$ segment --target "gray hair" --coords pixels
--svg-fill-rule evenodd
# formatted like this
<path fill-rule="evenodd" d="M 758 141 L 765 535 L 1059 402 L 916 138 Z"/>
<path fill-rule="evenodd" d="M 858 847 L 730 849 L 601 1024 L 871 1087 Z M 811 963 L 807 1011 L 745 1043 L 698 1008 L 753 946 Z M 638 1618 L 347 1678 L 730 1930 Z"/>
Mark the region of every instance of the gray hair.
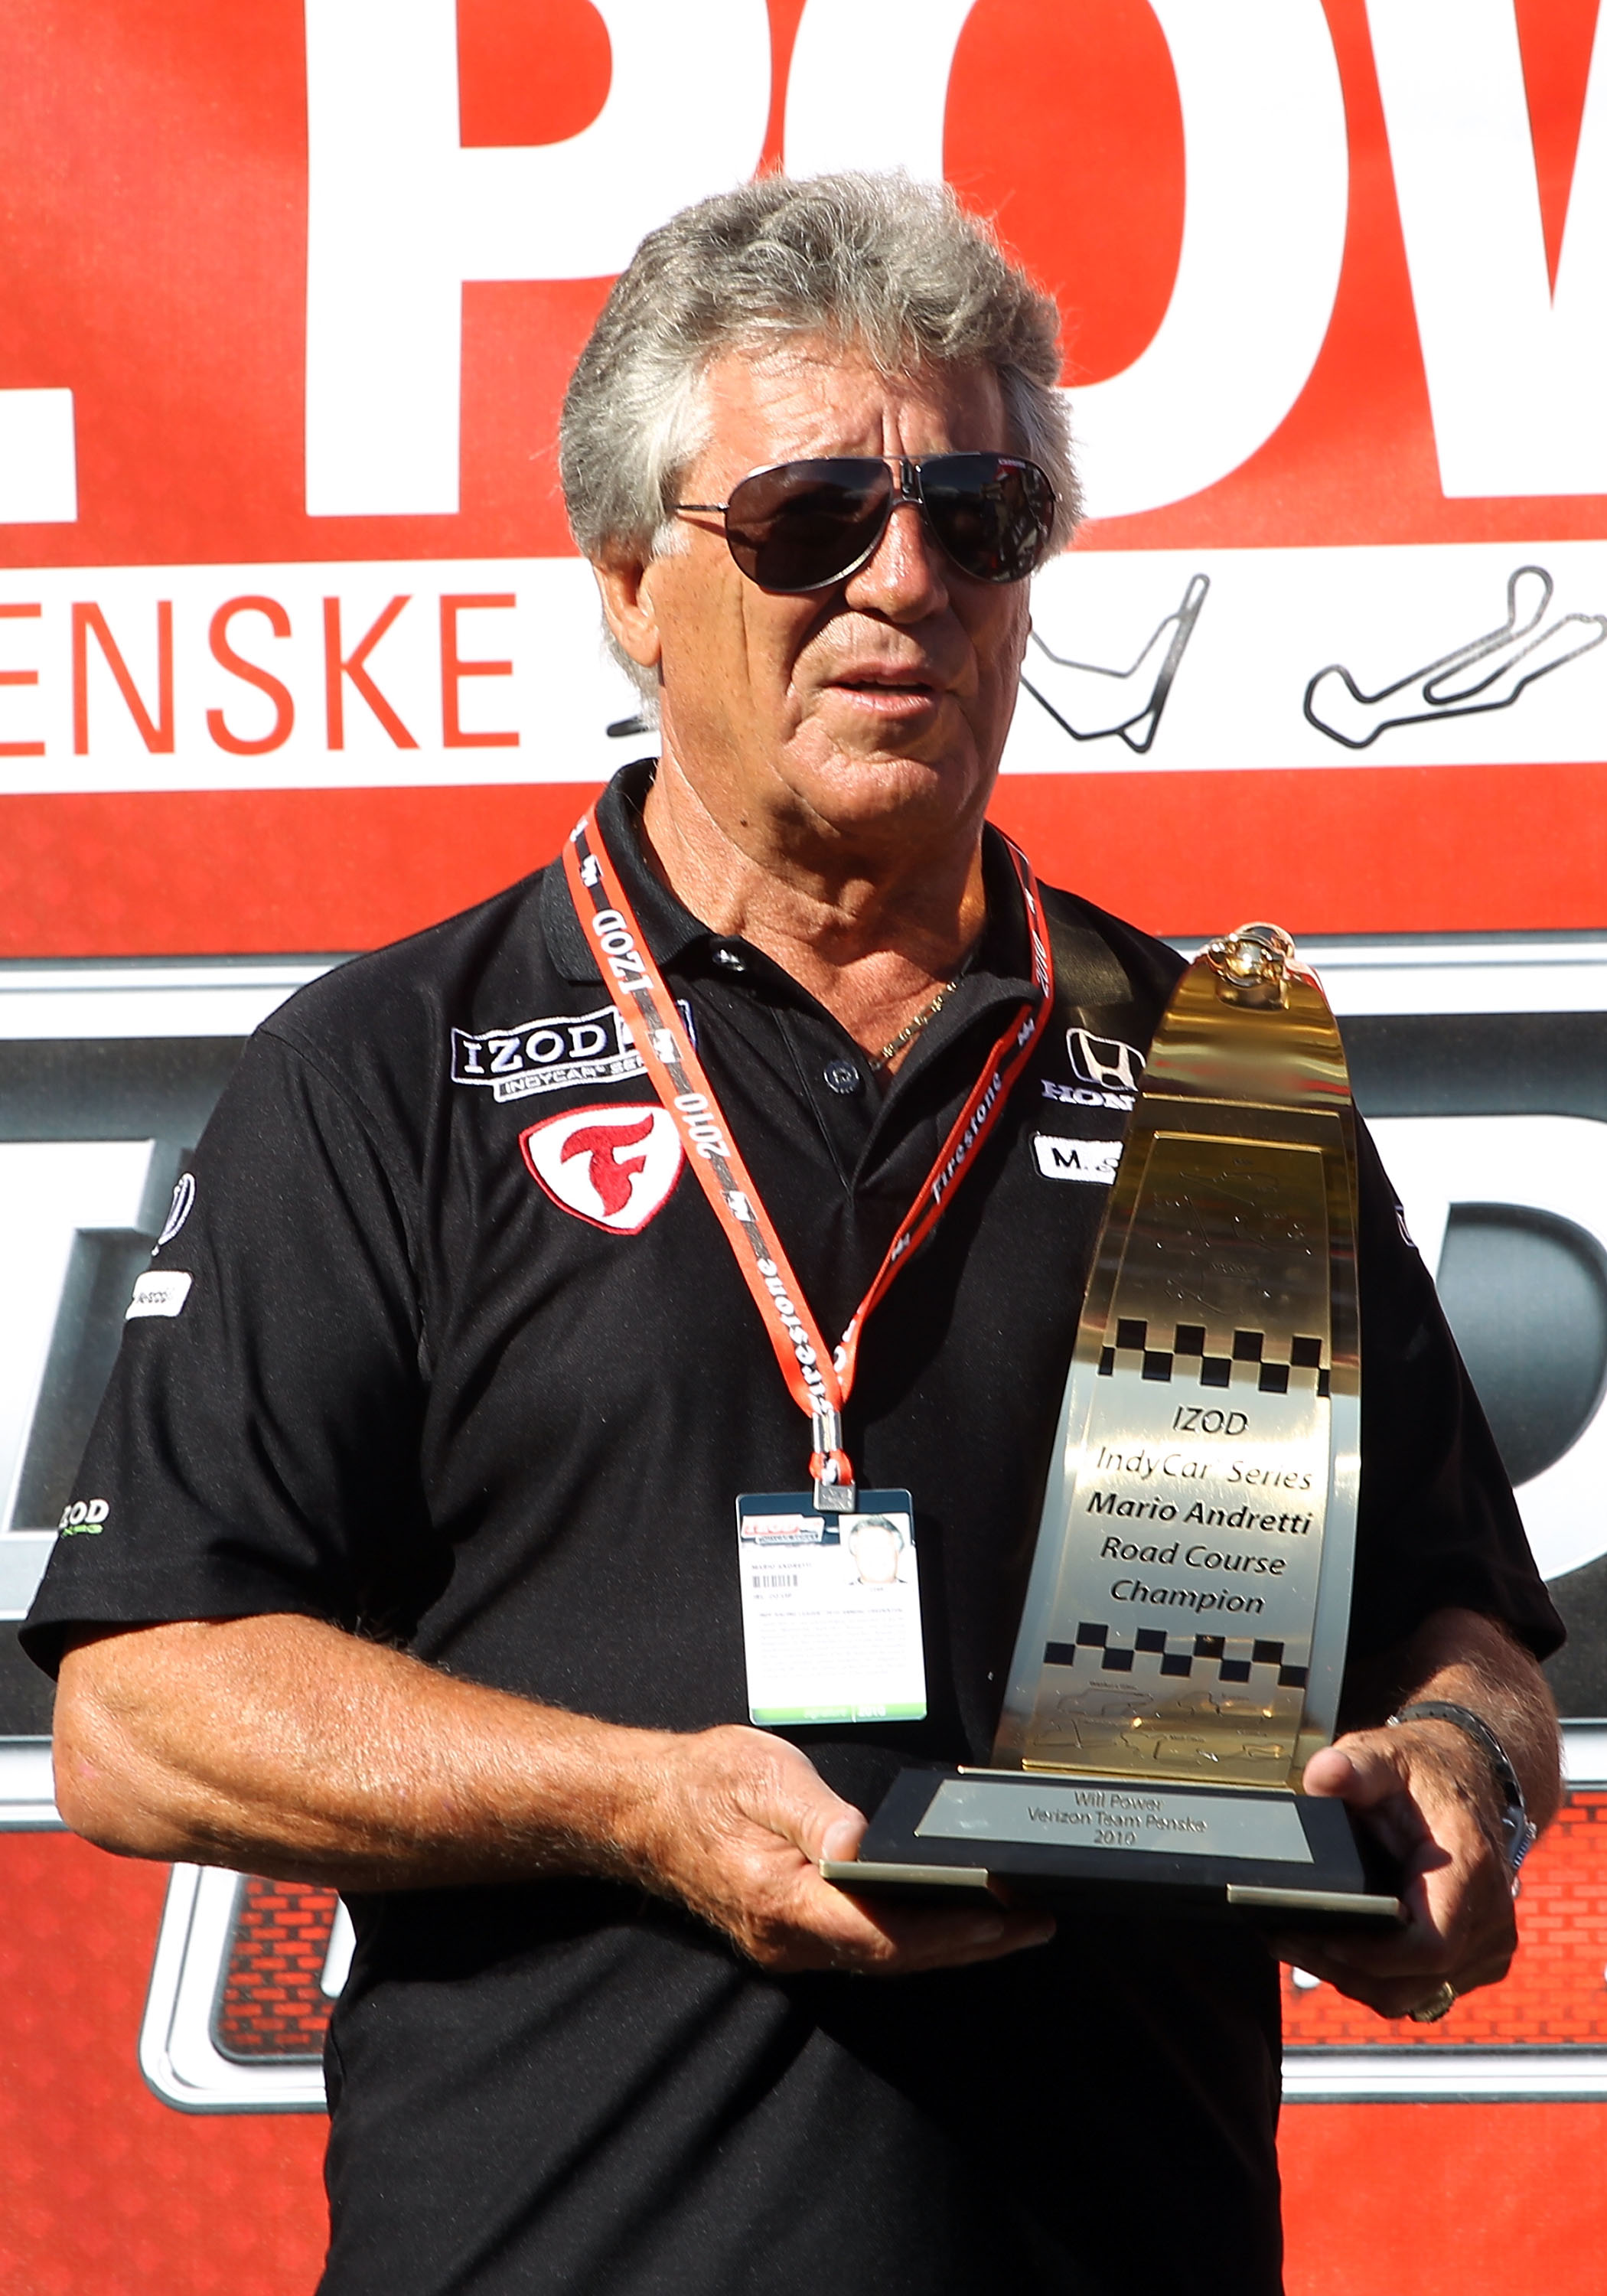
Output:
<path fill-rule="evenodd" d="M 1015 448 L 1045 469 L 1058 496 L 1055 545 L 1070 541 L 1081 504 L 1061 393 L 1057 307 L 1003 256 L 987 226 L 964 212 L 947 188 L 895 175 L 845 173 L 801 181 L 769 175 L 685 209 L 644 239 L 608 298 L 567 390 L 560 427 L 560 471 L 571 529 L 583 554 L 596 562 L 662 554 L 678 545 L 671 512 L 683 476 L 708 436 L 700 385 L 709 364 L 729 351 L 758 349 L 801 334 L 823 334 L 860 348 L 885 374 L 921 365 L 990 365 L 997 374 Z"/>

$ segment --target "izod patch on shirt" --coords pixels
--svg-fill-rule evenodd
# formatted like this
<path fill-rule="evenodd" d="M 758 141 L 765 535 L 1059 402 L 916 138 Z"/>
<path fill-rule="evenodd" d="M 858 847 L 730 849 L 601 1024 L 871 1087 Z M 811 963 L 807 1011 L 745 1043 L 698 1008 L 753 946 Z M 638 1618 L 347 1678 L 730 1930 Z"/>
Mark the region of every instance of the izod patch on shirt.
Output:
<path fill-rule="evenodd" d="M 110 1502 L 98 1498 L 93 1500 L 71 1503 L 63 1510 L 57 1529 L 62 1537 L 81 1534 L 98 1535 L 103 1529 L 110 1514 Z"/>
<path fill-rule="evenodd" d="M 908 1491 L 859 1489 L 856 1512 L 827 1514 L 815 1510 L 807 1494 L 750 1494 L 736 1500 L 738 1546 L 750 1718 L 759 1726 L 923 1718 L 927 1710 L 917 1562 Z"/>
<path fill-rule="evenodd" d="M 617 1234 L 638 1234 L 662 1207 L 674 1190 L 684 1161 L 679 1133 L 672 1117 L 660 1103 L 599 1104 L 565 1111 L 523 1131 L 520 1145 L 529 1171 L 545 1193 L 564 1211 Z"/>
<path fill-rule="evenodd" d="M 644 1062 L 635 1046 L 626 1016 L 611 1004 L 580 1014 L 554 1014 L 477 1035 L 455 1027 L 451 1029 L 451 1077 L 455 1085 L 487 1088 L 499 1103 L 571 1088 L 629 1081 L 644 1074 Z M 691 1004 L 681 1000 L 679 1009 L 690 1034 L 696 1037 Z"/>

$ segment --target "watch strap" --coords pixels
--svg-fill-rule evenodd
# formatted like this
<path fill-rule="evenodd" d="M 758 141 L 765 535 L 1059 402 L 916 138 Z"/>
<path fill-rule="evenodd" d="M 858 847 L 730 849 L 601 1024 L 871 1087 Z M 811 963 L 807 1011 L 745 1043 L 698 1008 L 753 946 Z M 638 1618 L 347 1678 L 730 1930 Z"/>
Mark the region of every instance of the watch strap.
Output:
<path fill-rule="evenodd" d="M 1529 1817 L 1518 1774 L 1498 1736 L 1487 1721 L 1472 1710 L 1451 1701 L 1421 1701 L 1407 1704 L 1388 1718 L 1389 1727 L 1420 1720 L 1441 1720 L 1459 1729 L 1484 1751 L 1504 1804 L 1501 1819 L 1504 1850 L 1508 1868 L 1514 1880 L 1538 1833 Z"/>

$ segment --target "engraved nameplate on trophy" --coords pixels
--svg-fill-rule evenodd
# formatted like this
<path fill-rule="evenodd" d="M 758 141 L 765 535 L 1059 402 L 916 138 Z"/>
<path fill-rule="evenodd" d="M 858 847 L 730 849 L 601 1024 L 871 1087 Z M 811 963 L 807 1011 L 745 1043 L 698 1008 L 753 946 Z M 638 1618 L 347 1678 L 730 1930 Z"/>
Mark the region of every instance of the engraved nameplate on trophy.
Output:
<path fill-rule="evenodd" d="M 980 1880 L 1043 1894 L 1097 1882 L 1324 1920 L 1394 1921 L 1399 1909 L 1342 1805 L 1298 1794 L 1305 1761 L 1333 1734 L 1345 1652 L 1360 1475 L 1355 1118 L 1340 1034 L 1319 986 L 1278 928 L 1250 925 L 1204 951 L 1181 980 L 1152 1042 L 1095 1253 L 1055 1439 L 1033 1562 L 989 1772 L 906 1772 L 872 1823 L 857 1865 L 829 1869 L 845 1887 L 974 1888 Z"/>

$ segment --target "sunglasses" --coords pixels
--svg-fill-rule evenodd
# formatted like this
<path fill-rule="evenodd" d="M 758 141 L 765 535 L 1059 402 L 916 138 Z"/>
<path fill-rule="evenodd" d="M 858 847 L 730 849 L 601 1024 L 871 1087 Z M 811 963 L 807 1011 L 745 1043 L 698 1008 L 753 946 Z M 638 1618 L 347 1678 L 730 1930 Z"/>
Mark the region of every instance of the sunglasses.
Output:
<path fill-rule="evenodd" d="M 852 576 L 873 557 L 896 506 L 916 504 L 929 532 L 949 560 L 971 579 L 993 584 L 1017 583 L 1034 572 L 1048 549 L 1057 496 L 1045 473 L 1030 461 L 995 453 L 955 453 L 896 459 L 898 476 L 883 458 L 845 456 L 788 462 L 758 471 L 738 483 L 724 504 L 678 503 L 676 512 L 722 514 L 730 554 L 742 573 L 767 592 L 801 594 L 824 589 Z"/>

